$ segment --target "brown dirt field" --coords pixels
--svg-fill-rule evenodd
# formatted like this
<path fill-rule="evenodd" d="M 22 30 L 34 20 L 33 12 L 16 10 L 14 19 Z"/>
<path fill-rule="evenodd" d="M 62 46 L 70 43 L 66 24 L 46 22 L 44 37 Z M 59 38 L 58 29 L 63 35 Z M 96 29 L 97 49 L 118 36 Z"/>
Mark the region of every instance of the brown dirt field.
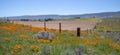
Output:
<path fill-rule="evenodd" d="M 50 22 L 46 22 L 46 27 L 50 29 L 59 29 L 59 22 L 61 22 L 61 26 L 62 30 L 76 30 L 77 27 L 80 27 L 81 29 L 82 30 L 93 29 L 97 22 L 87 22 L 73 21 L 48 21 Z M 37 27 L 44 27 L 44 22 L 32 21 L 14 21 L 14 23 L 21 24 L 31 25 Z"/>

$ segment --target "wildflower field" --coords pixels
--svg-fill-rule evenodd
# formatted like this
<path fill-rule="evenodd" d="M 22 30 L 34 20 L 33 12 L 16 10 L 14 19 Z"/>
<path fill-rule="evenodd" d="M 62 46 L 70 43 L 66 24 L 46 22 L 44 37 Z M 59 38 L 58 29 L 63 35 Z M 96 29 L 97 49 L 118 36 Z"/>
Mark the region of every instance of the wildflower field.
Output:
<path fill-rule="evenodd" d="M 101 26 L 105 25 L 104 28 L 106 28 L 104 32 L 114 30 L 114 28 L 111 29 L 106 26 L 106 23 L 100 23 L 96 26 L 96 30 L 94 32 L 90 33 L 89 33 L 86 31 L 81 31 L 81 36 L 79 37 L 76 36 L 76 31 L 66 30 L 62 30 L 62 31 L 60 34 L 58 30 L 52 29 L 48 29 L 47 27 L 47 31 L 53 33 L 55 33 L 56 36 L 52 39 L 52 41 L 48 40 L 50 39 L 35 39 L 33 38 L 34 34 L 38 33 L 39 32 L 44 31 L 44 28 L 42 27 L 38 28 L 33 26 L 24 25 L 20 24 L 14 24 L 10 22 L 5 22 L 0 24 L 0 55 L 78 55 L 78 53 L 82 55 L 120 55 L 120 43 L 119 41 L 115 41 L 112 37 L 109 37 L 109 35 L 104 35 L 100 34 L 100 32 L 98 31 L 104 30 L 102 26 L 102 29 Z M 120 28 L 119 30 L 119 26 L 118 24 L 118 29 L 117 29 L 119 32 Z M 116 29 L 115 30 L 116 32 Z"/>

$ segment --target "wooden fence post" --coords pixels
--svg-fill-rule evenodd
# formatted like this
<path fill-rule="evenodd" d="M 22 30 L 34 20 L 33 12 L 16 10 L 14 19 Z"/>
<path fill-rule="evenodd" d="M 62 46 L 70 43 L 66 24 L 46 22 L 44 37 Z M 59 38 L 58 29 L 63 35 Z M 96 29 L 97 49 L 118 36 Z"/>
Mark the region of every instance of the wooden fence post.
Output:
<path fill-rule="evenodd" d="M 31 31 L 32 29 L 32 25 L 30 23 L 29 27 Z"/>
<path fill-rule="evenodd" d="M 61 33 L 61 23 L 59 23 L 59 33 Z"/>
<path fill-rule="evenodd" d="M 80 37 L 81 32 L 80 34 L 81 30 L 80 28 L 77 28 L 77 37 Z"/>
<path fill-rule="evenodd" d="M 87 34 L 89 34 L 88 30 L 89 30 L 87 27 Z"/>
<path fill-rule="evenodd" d="M 46 18 L 44 21 L 44 31 L 46 31 Z"/>
<path fill-rule="evenodd" d="M 92 33 L 92 30 L 90 28 L 90 33 Z"/>

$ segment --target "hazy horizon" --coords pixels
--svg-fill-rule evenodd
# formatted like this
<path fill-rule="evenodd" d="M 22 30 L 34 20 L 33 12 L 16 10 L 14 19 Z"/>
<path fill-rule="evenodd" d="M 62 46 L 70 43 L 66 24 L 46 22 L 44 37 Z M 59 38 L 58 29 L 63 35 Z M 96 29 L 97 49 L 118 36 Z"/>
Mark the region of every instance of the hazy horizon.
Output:
<path fill-rule="evenodd" d="M 0 12 L 0 17 L 15 16 L 31 15 L 50 15 L 52 14 L 55 15 L 53 14 L 58 15 L 68 15 L 83 14 L 95 13 L 108 12 L 113 12 L 120 11 L 120 0 L 1 0 L 0 3 L 1 4 L 0 7 L 1 7 Z"/>

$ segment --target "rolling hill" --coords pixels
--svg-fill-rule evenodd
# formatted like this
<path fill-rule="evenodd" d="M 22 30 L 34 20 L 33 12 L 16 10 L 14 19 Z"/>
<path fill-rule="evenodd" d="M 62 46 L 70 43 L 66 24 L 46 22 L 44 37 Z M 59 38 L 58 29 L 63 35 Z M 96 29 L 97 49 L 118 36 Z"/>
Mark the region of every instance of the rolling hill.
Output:
<path fill-rule="evenodd" d="M 2 17 L 0 18 L 9 19 L 37 19 L 50 18 L 56 19 L 69 18 L 74 18 L 78 17 L 83 18 L 96 17 L 100 18 L 113 17 L 120 17 L 120 11 L 116 11 L 118 12 L 106 12 L 96 13 L 84 14 L 70 15 L 31 15 L 17 16 L 6 17 Z"/>

